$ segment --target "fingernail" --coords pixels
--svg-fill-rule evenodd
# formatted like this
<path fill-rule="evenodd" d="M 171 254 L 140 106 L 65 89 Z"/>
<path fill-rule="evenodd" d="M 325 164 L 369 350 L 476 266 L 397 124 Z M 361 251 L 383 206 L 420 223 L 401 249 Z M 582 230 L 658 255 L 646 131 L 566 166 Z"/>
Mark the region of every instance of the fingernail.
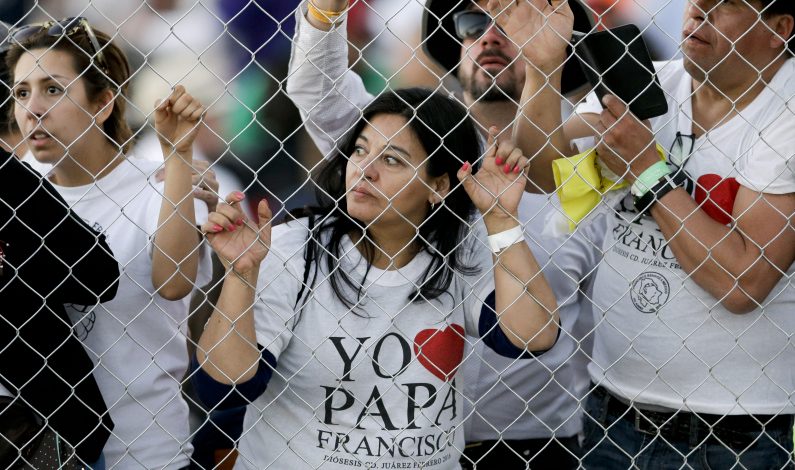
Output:
<path fill-rule="evenodd" d="M 227 226 L 227 230 L 230 231 L 234 231 L 236 230 L 236 226 L 232 224 L 230 224 Z"/>
<path fill-rule="evenodd" d="M 495 163 L 498 165 L 502 165 L 503 161 L 504 160 L 500 157 L 496 157 L 495 159 Z"/>
<path fill-rule="evenodd" d="M 214 232 L 219 232 L 223 230 L 223 227 L 220 225 L 216 224 L 212 227 Z"/>
<path fill-rule="evenodd" d="M 467 171 L 469 169 L 470 165 L 468 161 L 467 162 L 466 161 L 462 167 L 463 172 L 464 171 Z"/>
<path fill-rule="evenodd" d="M 516 165 L 513 170 L 513 173 L 518 174 L 520 171 L 520 167 L 517 165 Z"/>
<path fill-rule="evenodd" d="M 503 168 L 505 173 L 510 173 L 511 169 L 510 165 L 506 163 Z"/>
<path fill-rule="evenodd" d="M 245 196 L 244 195 L 243 193 L 239 191 L 235 191 L 233 194 L 236 198 L 241 199 Z"/>
<path fill-rule="evenodd" d="M 242 226 L 244 222 L 242 218 L 235 220 L 236 225 L 241 226 Z"/>

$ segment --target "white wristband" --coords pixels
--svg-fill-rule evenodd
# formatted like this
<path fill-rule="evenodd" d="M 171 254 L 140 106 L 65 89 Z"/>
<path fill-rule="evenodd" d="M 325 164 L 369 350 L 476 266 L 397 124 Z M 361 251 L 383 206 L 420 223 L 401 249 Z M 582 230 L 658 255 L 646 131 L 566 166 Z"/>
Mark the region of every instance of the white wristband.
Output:
<path fill-rule="evenodd" d="M 521 226 L 516 226 L 514 228 L 488 236 L 489 245 L 494 254 L 499 254 L 504 249 L 524 240 L 524 234 Z"/>

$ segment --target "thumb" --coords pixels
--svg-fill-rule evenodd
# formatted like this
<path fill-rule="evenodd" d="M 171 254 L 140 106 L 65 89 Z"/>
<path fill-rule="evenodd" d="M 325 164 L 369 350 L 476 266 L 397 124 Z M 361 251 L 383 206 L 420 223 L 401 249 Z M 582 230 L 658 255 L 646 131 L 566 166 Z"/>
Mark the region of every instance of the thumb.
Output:
<path fill-rule="evenodd" d="M 457 177 L 466 192 L 471 195 L 474 189 L 476 184 L 472 177 L 472 168 L 470 162 L 465 162 L 461 169 L 457 173 Z"/>
<path fill-rule="evenodd" d="M 263 228 L 271 222 L 272 216 L 272 212 L 267 201 L 264 197 L 259 203 L 257 208 L 258 218 L 258 224 L 259 228 Z"/>
<path fill-rule="evenodd" d="M 624 115 L 627 111 L 627 106 L 617 97 L 611 94 L 608 94 L 603 97 L 602 102 L 605 107 L 614 117 L 619 118 Z"/>

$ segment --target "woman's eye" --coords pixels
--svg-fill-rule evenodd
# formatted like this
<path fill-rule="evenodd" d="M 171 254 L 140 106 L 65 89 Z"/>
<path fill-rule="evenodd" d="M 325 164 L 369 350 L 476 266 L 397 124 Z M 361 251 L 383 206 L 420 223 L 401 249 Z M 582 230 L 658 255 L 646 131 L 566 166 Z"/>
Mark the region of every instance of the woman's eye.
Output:
<path fill-rule="evenodd" d="M 54 86 L 48 86 L 47 89 L 47 93 L 52 95 L 61 93 L 62 90 L 58 87 Z"/>
<path fill-rule="evenodd" d="M 397 166 L 402 164 L 401 160 L 393 156 L 387 155 L 386 154 L 383 158 L 387 166 Z"/>
<path fill-rule="evenodd" d="M 14 90 L 14 96 L 19 99 L 24 98 L 28 96 L 28 90 L 18 88 Z"/>
<path fill-rule="evenodd" d="M 356 157 L 361 157 L 366 156 L 366 151 L 363 147 L 356 145 L 353 150 L 352 155 Z"/>

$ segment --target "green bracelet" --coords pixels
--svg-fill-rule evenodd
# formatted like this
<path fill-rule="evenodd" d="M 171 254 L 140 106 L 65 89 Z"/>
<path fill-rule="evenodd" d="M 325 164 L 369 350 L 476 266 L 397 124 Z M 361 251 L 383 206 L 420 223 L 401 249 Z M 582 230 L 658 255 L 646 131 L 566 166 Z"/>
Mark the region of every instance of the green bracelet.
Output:
<path fill-rule="evenodd" d="M 631 193 L 634 197 L 639 198 L 646 194 L 647 192 L 665 176 L 670 174 L 670 169 L 665 161 L 658 161 L 642 172 L 631 186 Z"/>

